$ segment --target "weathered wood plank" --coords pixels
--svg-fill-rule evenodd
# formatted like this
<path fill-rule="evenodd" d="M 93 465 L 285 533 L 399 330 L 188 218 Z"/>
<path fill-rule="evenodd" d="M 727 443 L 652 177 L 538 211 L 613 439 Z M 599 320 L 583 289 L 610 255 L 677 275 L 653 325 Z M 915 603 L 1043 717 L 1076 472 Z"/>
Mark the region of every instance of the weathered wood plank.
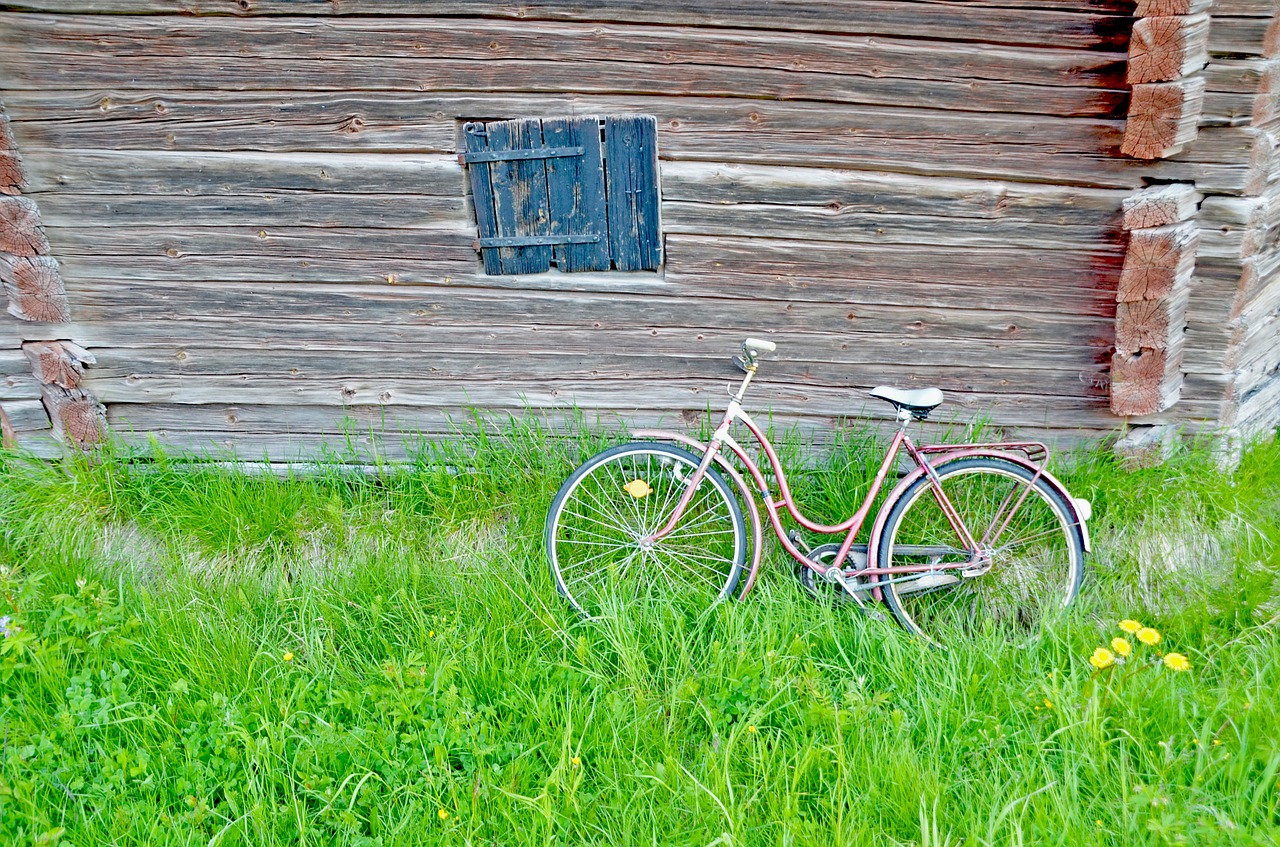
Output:
<path fill-rule="evenodd" d="M 839 212 L 945 216 L 984 220 L 1009 217 L 1038 222 L 1063 224 L 1113 222 L 1126 192 L 1070 186 L 937 177 L 922 177 L 895 173 L 822 168 L 670 161 L 662 162 L 662 193 L 664 201 L 687 201 L 711 203 L 759 203 L 798 206 L 822 206 Z"/>
<path fill-rule="evenodd" d="M 608 214 L 609 248 L 614 267 L 619 270 L 644 270 L 657 268 L 661 262 L 661 233 L 659 222 L 658 151 L 656 147 L 656 128 L 654 118 L 642 116 L 609 116 L 604 121 L 604 151 L 606 162 L 606 198 Z"/>
<path fill-rule="evenodd" d="M 264 367 L 262 352 L 249 349 L 217 347 L 206 344 L 150 348 L 105 348 L 91 375 L 94 380 L 179 376 L 191 378 L 255 375 L 305 382 L 318 379 L 368 379 L 371 374 L 384 381 L 447 380 L 470 384 L 495 380 L 541 382 L 561 380 L 624 379 L 657 383 L 669 375 L 704 375 L 713 380 L 729 373 L 726 354 L 703 345 L 693 349 L 661 350 L 652 345 L 587 353 L 540 349 L 525 354 L 428 349 L 384 348 L 338 354 L 331 351 L 273 350 L 270 367 Z M 770 380 L 787 384 L 842 386 L 853 380 L 874 384 L 931 385 L 950 391 L 1028 394 L 1100 394 L 1105 392 L 1105 361 L 1044 370 L 1021 360 L 980 365 L 951 363 L 923 366 L 906 358 L 902 362 L 880 360 L 858 344 L 813 359 L 800 348 L 770 360 L 766 369 Z"/>
<path fill-rule="evenodd" d="M 0 349 L 0 400 L 38 400 L 40 395 L 38 383 L 31 374 L 29 364 L 20 349 L 6 350 Z"/>
<path fill-rule="evenodd" d="M 337 152 L 411 149 L 423 152 L 452 151 L 456 144 L 456 119 L 479 115 L 650 114 L 658 116 L 659 147 L 664 159 L 848 167 L 973 178 L 990 177 L 1123 188 L 1140 188 L 1145 165 L 1116 156 L 1123 137 L 1122 123 L 1115 121 L 839 106 L 817 110 L 787 103 L 726 98 L 657 98 L 637 96 L 488 97 L 469 95 L 288 95 L 286 106 L 276 99 L 242 95 L 54 94 L 15 92 L 6 98 L 23 151 L 66 147 L 80 149 L 238 150 Z M 342 131 L 354 115 L 360 117 L 359 132 Z M 165 115 L 157 115 L 155 103 L 164 105 Z"/>
<path fill-rule="evenodd" d="M 596 235 L 601 240 L 591 243 L 557 245 L 554 249 L 554 260 L 560 270 L 568 272 L 605 271 L 610 268 L 604 164 L 599 121 L 596 117 L 544 119 L 542 123 L 544 142 L 551 147 L 582 147 L 583 155 L 550 159 L 546 161 L 551 235 Z"/>
<path fill-rule="evenodd" d="M 1245 56 L 1257 56 L 1274 57 L 1276 53 L 1276 22 L 1274 18 L 1254 16 L 1247 17 L 1243 16 L 1238 17 L 1215 13 L 1211 25 L 1208 44 L 1209 51 L 1214 54 Z"/>
<path fill-rule="evenodd" d="M 1207 45 L 1209 28 L 1209 15 L 1203 14 L 1191 15 L 1142 17 L 1135 22 L 1130 43 L 1127 79 L 1130 84 L 1161 82 L 1178 80 L 1198 71 L 1208 63 Z"/>
<path fill-rule="evenodd" d="M 296 229 L 305 227 L 386 228 L 419 230 L 413 237 L 439 241 L 449 233 L 470 230 L 474 239 L 474 223 L 467 211 L 461 189 L 457 196 L 445 197 L 394 194 L 384 195 L 332 194 L 321 192 L 267 192 L 245 195 L 186 196 L 46 194 L 40 197 L 40 214 L 47 231 L 52 228 L 143 227 L 168 227 L 178 220 L 193 227 L 277 227 Z"/>
<path fill-rule="evenodd" d="M 1099 50 L 1124 50 L 1132 20 L 1121 14 L 1097 14 L 1094 9 L 1065 11 L 1054 9 L 1002 8 L 1003 4 L 983 3 L 983 14 L 975 17 L 972 3 L 932 2 L 925 5 L 907 0 L 861 0 L 854 15 L 844 4 L 816 4 L 793 0 L 745 5 L 731 0 L 714 0 L 693 5 L 674 0 L 581 2 L 525 0 L 516 4 L 503 4 L 424 0 L 364 2 L 349 0 L 336 10 L 327 0 L 253 0 L 250 13 L 297 15 L 469 16 L 479 18 L 514 18 L 522 21 L 559 20 L 683 24 L 939 39 Z M 7 5 L 9 9 L 50 12 L 169 13 L 196 15 L 243 14 L 245 10 L 214 0 L 148 0 L 127 5 L 109 0 L 31 0 Z"/>
<path fill-rule="evenodd" d="M 1141 18 L 1161 16 L 1191 15 L 1206 10 L 1213 4 L 1213 0 L 1137 0 L 1133 14 Z"/>
<path fill-rule="evenodd" d="M 122 195 L 180 195 L 184 196 L 266 194 L 281 192 L 322 192 L 328 194 L 408 195 L 455 198 L 463 194 L 465 173 L 453 154 L 422 155 L 413 153 L 336 153 L 172 152 L 160 150 L 132 150 L 128 151 L 59 149 L 30 151 L 24 160 L 27 172 L 26 194 L 56 193 Z"/>
<path fill-rule="evenodd" d="M 19 432 L 46 430 L 50 428 L 50 420 L 41 401 L 38 399 L 34 400 L 3 401 L 0 405 L 0 410 L 6 417 L 12 435 L 12 440 L 16 445 Z"/>

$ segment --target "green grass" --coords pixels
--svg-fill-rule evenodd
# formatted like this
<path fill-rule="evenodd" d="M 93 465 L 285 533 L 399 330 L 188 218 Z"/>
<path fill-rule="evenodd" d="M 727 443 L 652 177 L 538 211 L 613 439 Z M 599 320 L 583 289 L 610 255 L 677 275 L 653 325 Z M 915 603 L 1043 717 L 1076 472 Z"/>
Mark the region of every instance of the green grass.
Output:
<path fill-rule="evenodd" d="M 162 456 L 42 464 L 0 453 L 0 585 L 11 634 L 0 643 L 0 844 L 682 844 L 1098 844 L 1274 844 L 1280 836 L 1277 597 L 1280 532 L 1280 445 L 1254 448 L 1237 471 L 1223 472 L 1207 449 L 1187 449 L 1158 469 L 1124 472 L 1104 453 L 1090 454 L 1062 473 L 1075 494 L 1094 500 L 1092 571 L 1074 614 L 1028 645 L 982 635 L 944 651 L 928 650 L 893 626 L 807 601 L 775 550 L 754 595 L 699 617 L 671 604 L 588 625 L 576 619 L 556 596 L 540 549 L 543 514 L 561 479 L 606 438 L 556 439 L 529 425 L 431 450 L 408 468 L 370 477 L 333 470 L 294 480 L 190 467 Z M 798 479 L 804 502 L 831 518 L 851 505 L 877 459 L 870 438 L 851 436 Z M 1165 640 L 1122 667 L 1097 674 L 1087 660 L 1125 617 L 1159 628 Z M 1162 648 L 1188 654 L 1193 670 L 1179 675 L 1150 662 Z"/>

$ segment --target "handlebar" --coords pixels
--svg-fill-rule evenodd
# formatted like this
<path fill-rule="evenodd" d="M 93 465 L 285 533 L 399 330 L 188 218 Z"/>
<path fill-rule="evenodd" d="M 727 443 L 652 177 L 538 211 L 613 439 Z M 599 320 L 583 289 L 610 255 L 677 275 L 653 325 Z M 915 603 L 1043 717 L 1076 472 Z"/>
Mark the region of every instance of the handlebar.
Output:
<path fill-rule="evenodd" d="M 743 341 L 742 346 L 743 352 L 748 354 L 765 352 L 770 353 L 776 351 L 776 344 L 769 341 L 748 337 Z"/>

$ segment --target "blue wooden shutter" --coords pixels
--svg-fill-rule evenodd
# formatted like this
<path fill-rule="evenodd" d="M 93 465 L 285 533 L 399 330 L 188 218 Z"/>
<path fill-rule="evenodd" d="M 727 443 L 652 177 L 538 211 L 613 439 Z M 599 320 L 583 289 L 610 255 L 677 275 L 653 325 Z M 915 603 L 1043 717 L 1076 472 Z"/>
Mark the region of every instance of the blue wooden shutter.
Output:
<path fill-rule="evenodd" d="M 656 122 L 654 118 L 641 116 L 606 117 L 604 128 L 609 227 L 609 248 L 614 267 L 619 270 L 647 270 L 659 268 L 661 262 L 657 173 Z"/>
<path fill-rule="evenodd" d="M 464 126 L 464 162 L 468 165 L 485 272 L 489 274 L 539 273 L 548 270 L 553 262 L 563 271 L 624 270 L 656 269 L 661 263 L 657 184 L 656 125 L 653 118 L 633 117 L 607 118 L 602 126 L 597 117 L 471 122 Z"/>

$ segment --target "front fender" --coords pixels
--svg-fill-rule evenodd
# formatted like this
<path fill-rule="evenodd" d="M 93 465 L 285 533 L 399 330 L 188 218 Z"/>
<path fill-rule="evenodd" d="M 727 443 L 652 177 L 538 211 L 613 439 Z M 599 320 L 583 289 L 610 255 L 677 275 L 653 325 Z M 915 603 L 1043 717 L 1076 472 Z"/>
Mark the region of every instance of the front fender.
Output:
<path fill-rule="evenodd" d="M 932 464 L 936 470 L 955 460 L 971 457 L 994 457 L 1019 465 L 1047 480 L 1060 494 L 1066 502 L 1080 530 L 1085 552 L 1091 551 L 1091 540 L 1087 524 L 1092 512 L 1090 501 L 1072 497 L 1060 480 L 1024 456 L 987 450 L 973 450 L 957 449 L 956 451 L 944 453 Z M 878 513 L 869 538 L 869 563 L 873 566 L 878 566 L 878 553 L 881 537 L 892 505 L 912 483 L 925 475 L 925 471 L 919 466 L 899 481 Z"/>

